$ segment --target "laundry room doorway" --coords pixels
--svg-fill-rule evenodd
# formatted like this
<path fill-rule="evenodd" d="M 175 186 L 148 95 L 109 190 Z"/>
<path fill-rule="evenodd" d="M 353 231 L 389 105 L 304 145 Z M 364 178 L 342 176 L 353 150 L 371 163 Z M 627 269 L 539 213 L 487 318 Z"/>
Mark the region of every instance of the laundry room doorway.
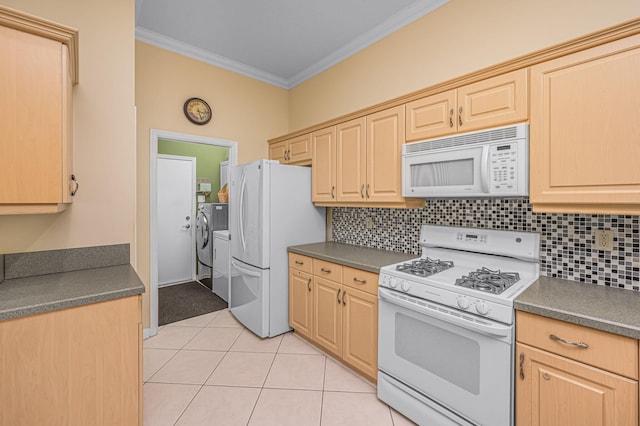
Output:
<path fill-rule="evenodd" d="M 233 141 L 152 129 L 150 140 L 150 276 L 150 328 L 145 331 L 145 338 L 157 334 L 158 327 L 159 293 L 159 286 L 162 282 L 159 278 L 159 271 L 160 251 L 164 249 L 160 247 L 161 240 L 159 236 L 159 187 L 160 183 L 159 176 L 160 163 L 163 156 L 169 155 L 176 156 L 176 151 L 165 150 L 160 151 L 160 146 L 169 145 L 180 148 L 179 156 L 187 157 L 193 155 L 189 153 L 204 147 L 220 147 L 225 149 L 227 153 L 224 159 L 230 167 L 237 164 L 237 143 Z M 194 181 L 195 191 L 191 190 L 189 195 L 193 195 L 193 212 L 197 211 L 198 202 L 216 202 L 218 199 L 217 195 L 220 178 L 219 167 L 214 173 L 218 176 L 205 177 L 205 172 L 200 170 L 200 163 L 207 163 L 197 158 L 196 164 L 198 168 Z M 195 232 L 195 215 L 189 215 L 193 221 L 189 229 Z M 195 242 L 192 246 L 195 254 Z M 195 259 L 192 264 L 195 268 Z M 182 226 L 186 226 L 186 221 Z M 205 185 L 201 185 L 204 181 Z"/>

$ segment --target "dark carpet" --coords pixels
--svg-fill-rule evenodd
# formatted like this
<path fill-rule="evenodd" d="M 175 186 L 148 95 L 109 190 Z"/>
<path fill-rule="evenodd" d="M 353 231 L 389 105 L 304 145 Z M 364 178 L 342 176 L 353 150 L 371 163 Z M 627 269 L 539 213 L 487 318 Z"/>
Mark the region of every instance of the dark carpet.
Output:
<path fill-rule="evenodd" d="M 204 286 L 197 282 L 193 281 L 187 283 L 158 288 L 159 305 L 158 322 L 160 326 L 197 316 L 227 308 L 227 303 Z"/>

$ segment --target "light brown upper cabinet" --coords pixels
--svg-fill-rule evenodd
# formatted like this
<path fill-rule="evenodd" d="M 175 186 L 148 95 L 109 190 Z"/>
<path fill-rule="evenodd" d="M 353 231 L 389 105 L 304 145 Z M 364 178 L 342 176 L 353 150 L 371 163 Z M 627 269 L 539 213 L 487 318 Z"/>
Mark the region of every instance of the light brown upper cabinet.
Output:
<path fill-rule="evenodd" d="M 575 213 L 640 214 L 640 95 L 640 34 L 630 37 L 545 62 L 531 67 L 530 171 L 530 197 L 534 211 Z"/>
<path fill-rule="evenodd" d="M 312 201 L 315 203 L 330 203 L 336 201 L 336 129 L 337 127 L 333 126 L 328 128 L 319 130 L 312 133 Z"/>
<path fill-rule="evenodd" d="M 269 149 L 269 159 L 274 160 L 279 160 L 281 164 L 303 165 L 307 165 L 311 164 L 312 153 L 311 144 L 311 133 L 306 134 L 279 142 L 270 144 Z"/>
<path fill-rule="evenodd" d="M 406 104 L 406 141 L 415 141 L 460 132 L 464 132 L 503 125 L 528 120 L 528 72 L 526 68 L 508 73 L 463 86 L 459 88 L 429 96 Z"/>
<path fill-rule="evenodd" d="M 0 214 L 56 213 L 65 209 L 72 199 L 76 186 L 72 179 L 72 85 L 77 83 L 77 30 L 59 25 L 6 8 L 0 7 L 0 101 L 0 127 L 2 131 L 0 148 Z"/>
<path fill-rule="evenodd" d="M 370 206 L 376 205 L 392 207 L 423 206 L 425 201 L 403 198 L 401 186 L 401 148 L 404 141 L 404 106 L 401 105 L 342 123 L 313 133 L 313 202 L 322 205 L 359 206 L 364 204 Z"/>

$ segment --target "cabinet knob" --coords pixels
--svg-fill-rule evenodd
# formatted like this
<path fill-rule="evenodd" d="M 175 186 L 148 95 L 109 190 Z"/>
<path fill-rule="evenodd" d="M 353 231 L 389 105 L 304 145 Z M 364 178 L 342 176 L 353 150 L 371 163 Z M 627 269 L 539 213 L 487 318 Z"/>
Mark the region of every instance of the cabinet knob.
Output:
<path fill-rule="evenodd" d="M 453 119 L 454 109 L 452 109 L 454 108 L 450 109 L 450 118 L 449 116 L 450 127 L 452 128 L 454 125 Z"/>
<path fill-rule="evenodd" d="M 337 295 L 337 304 L 339 305 L 341 304 L 340 295 L 341 290 L 339 289 L 338 288 Z"/>
<path fill-rule="evenodd" d="M 321 268 L 321 272 L 327 273 L 331 273 L 331 270 L 329 269 Z"/>
<path fill-rule="evenodd" d="M 359 284 L 366 284 L 366 280 L 361 280 L 355 277 L 354 276 L 353 281 Z"/>
<path fill-rule="evenodd" d="M 331 193 L 331 198 L 335 198 L 335 186 L 332 186 Z"/>
<path fill-rule="evenodd" d="M 369 191 L 370 184 L 367 183 L 366 186 L 366 197 L 367 199 L 370 198 Z"/>
<path fill-rule="evenodd" d="M 363 184 L 362 184 L 360 192 L 361 194 L 361 198 L 364 198 L 364 189 L 365 185 Z"/>
<path fill-rule="evenodd" d="M 459 111 L 458 116 L 459 126 L 461 126 L 463 125 L 462 118 L 462 114 L 463 108 L 461 107 L 463 106 L 459 107 Z"/>
<path fill-rule="evenodd" d="M 309 277 L 308 282 L 307 287 L 308 285 L 308 291 L 310 292 L 312 291 L 311 287 L 311 283 L 312 279 L 310 278 Z"/>

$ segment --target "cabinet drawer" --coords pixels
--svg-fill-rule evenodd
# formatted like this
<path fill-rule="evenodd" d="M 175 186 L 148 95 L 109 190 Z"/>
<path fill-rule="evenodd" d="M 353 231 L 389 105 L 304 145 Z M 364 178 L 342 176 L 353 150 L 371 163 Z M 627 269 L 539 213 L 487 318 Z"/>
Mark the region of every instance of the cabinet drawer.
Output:
<path fill-rule="evenodd" d="M 317 259 L 313 259 L 313 275 L 334 281 L 342 284 L 343 270 L 343 266 L 333 263 Z"/>
<path fill-rule="evenodd" d="M 361 290 L 374 295 L 377 295 L 378 281 L 378 274 L 373 273 L 349 267 L 344 267 L 343 271 L 344 281 L 343 280 L 344 285 Z"/>
<path fill-rule="evenodd" d="M 289 253 L 289 267 L 303 272 L 312 273 L 313 268 L 312 267 L 313 261 L 312 263 L 312 258 L 302 255 L 295 253 Z"/>
<path fill-rule="evenodd" d="M 516 315 L 516 335 L 518 341 L 581 362 L 634 379 L 638 379 L 638 341 L 634 339 L 609 333 L 602 331 L 524 312 L 518 311 Z M 589 346 L 585 348 L 569 343 L 564 343 L 556 338 L 562 339 L 568 342 L 584 343 Z"/>

